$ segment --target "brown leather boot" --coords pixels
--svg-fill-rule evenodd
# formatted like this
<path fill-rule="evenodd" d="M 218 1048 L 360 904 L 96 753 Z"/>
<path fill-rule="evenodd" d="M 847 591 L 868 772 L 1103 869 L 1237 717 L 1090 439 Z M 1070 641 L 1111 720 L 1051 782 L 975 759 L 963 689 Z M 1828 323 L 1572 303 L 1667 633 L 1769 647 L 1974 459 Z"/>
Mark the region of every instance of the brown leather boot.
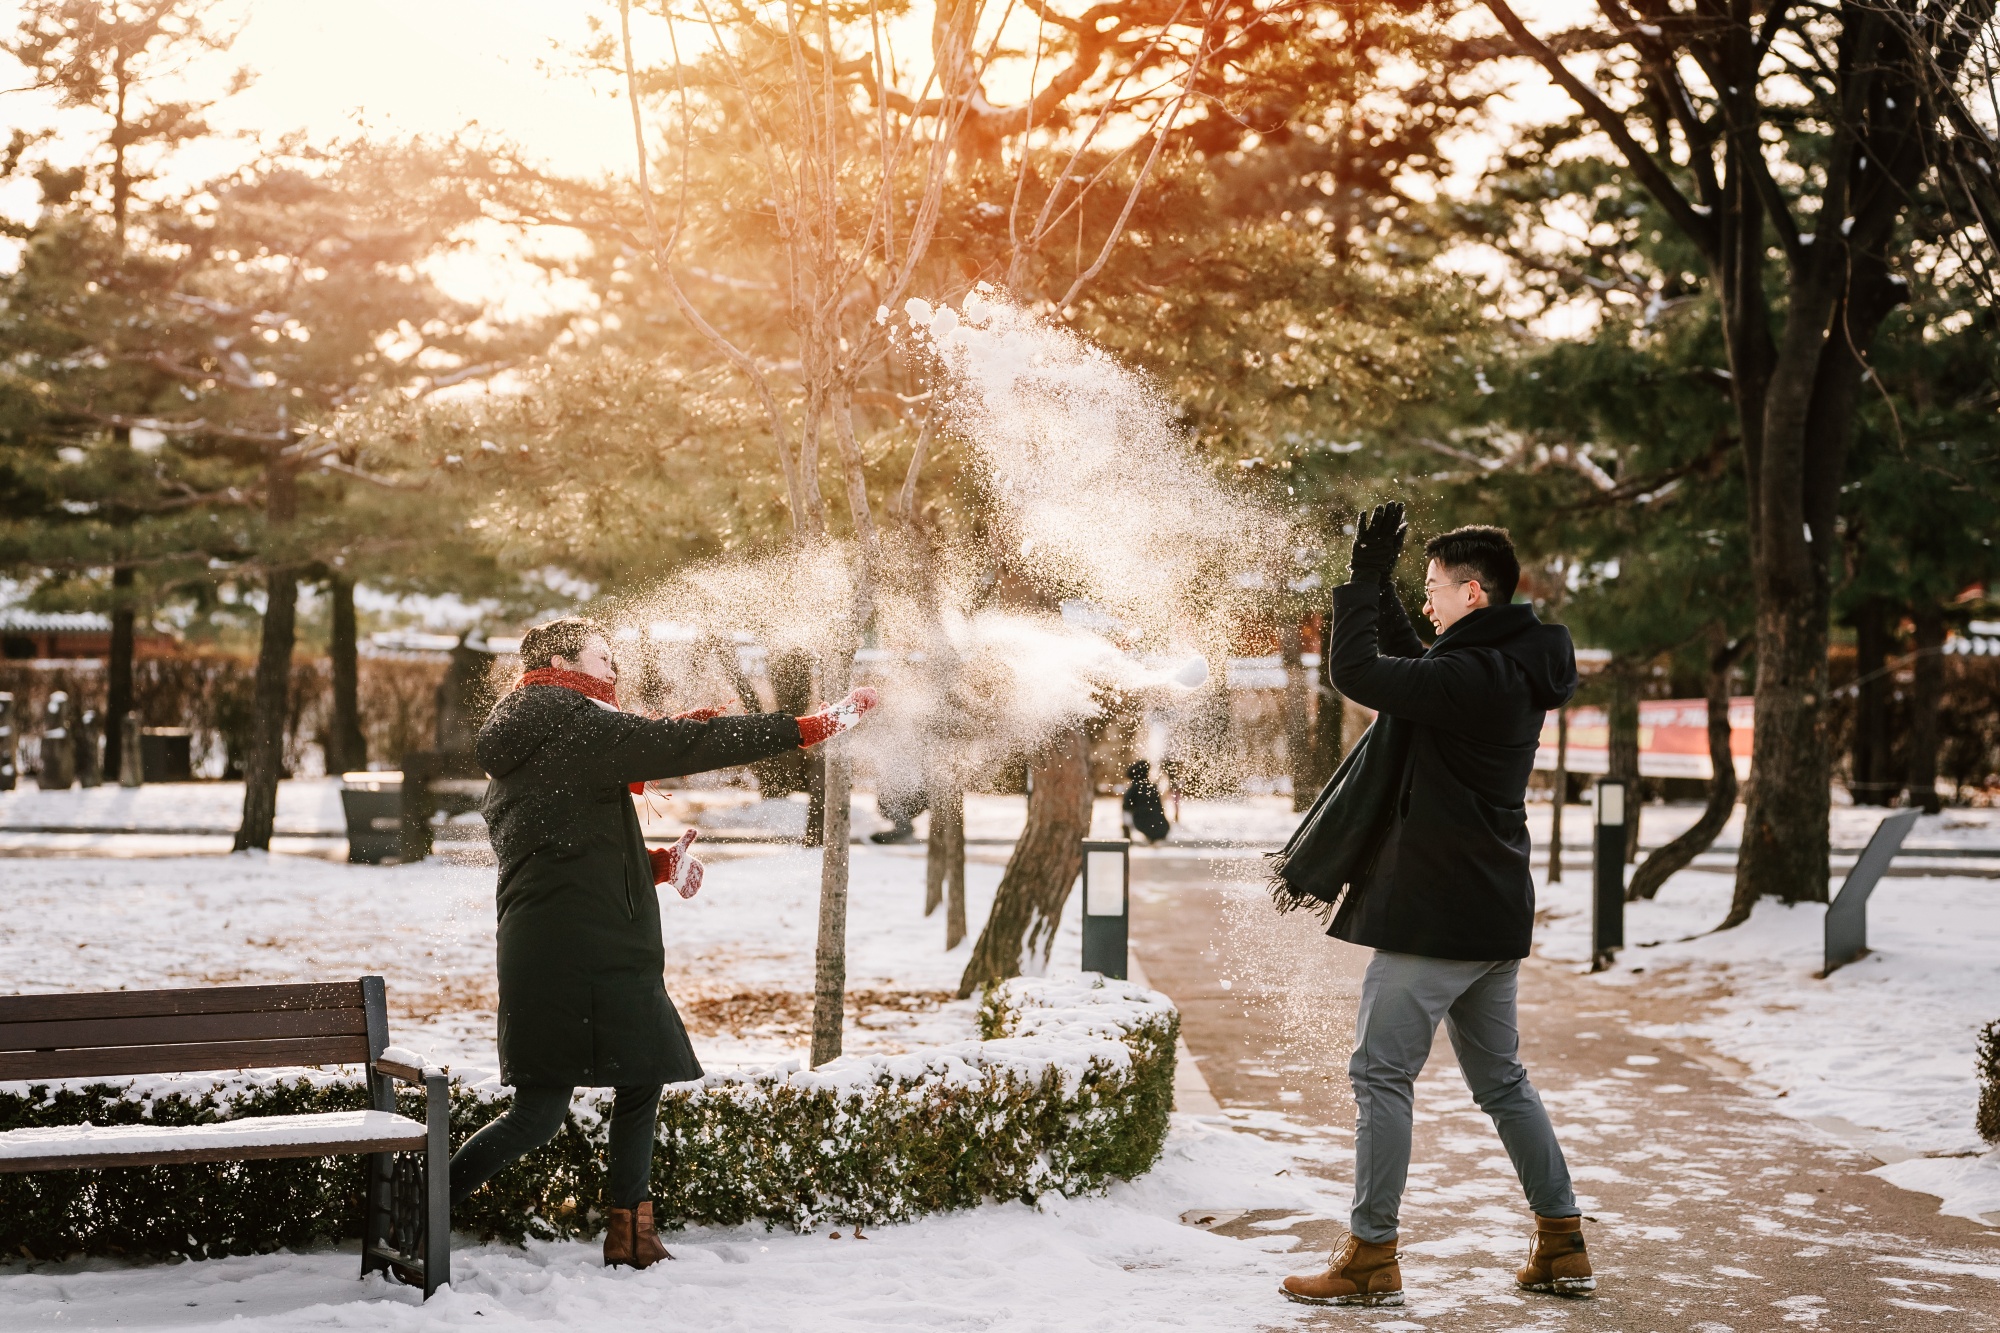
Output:
<path fill-rule="evenodd" d="M 653 1203 L 649 1200 L 639 1204 L 633 1209 L 611 1208 L 607 1209 L 607 1225 L 603 1245 L 604 1261 L 607 1267 L 626 1266 L 642 1269 L 660 1261 L 674 1258 L 656 1235 L 653 1216 Z"/>
<path fill-rule="evenodd" d="M 1526 1290 L 1585 1297 L 1594 1291 L 1595 1281 L 1581 1230 L 1582 1217 L 1552 1218 L 1537 1216 L 1535 1233 L 1528 1262 L 1517 1273 L 1517 1284 Z"/>
<path fill-rule="evenodd" d="M 1286 1277 L 1281 1288 L 1282 1294 L 1296 1302 L 1313 1305 L 1401 1306 L 1404 1302 L 1396 1244 L 1376 1245 L 1349 1235 L 1344 1250 L 1336 1256 L 1325 1273 Z"/>

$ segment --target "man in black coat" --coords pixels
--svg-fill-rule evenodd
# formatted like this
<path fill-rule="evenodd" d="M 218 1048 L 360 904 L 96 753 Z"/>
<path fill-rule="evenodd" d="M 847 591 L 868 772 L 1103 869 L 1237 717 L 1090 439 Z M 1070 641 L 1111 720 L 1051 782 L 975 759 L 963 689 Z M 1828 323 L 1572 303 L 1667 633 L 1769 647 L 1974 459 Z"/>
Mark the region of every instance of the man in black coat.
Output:
<path fill-rule="evenodd" d="M 522 639 L 523 680 L 495 708 L 476 739 L 475 754 L 492 779 L 483 808 L 497 860 L 499 1043 L 502 1079 L 516 1090 L 511 1109 L 472 1137 L 450 1162 L 454 1205 L 519 1156 L 555 1137 L 578 1086 L 610 1086 L 617 1090 L 609 1134 L 609 1191 L 605 1262 L 643 1267 L 668 1255 L 654 1233 L 649 1186 L 661 1085 L 702 1077 L 701 1068 L 663 983 L 664 949 L 656 881 L 674 872 L 648 853 L 631 795 L 646 781 L 747 764 L 827 739 L 852 726 L 874 702 L 873 690 L 857 690 L 839 705 L 799 719 L 786 714 L 650 719 L 619 711 L 615 701 L 616 667 L 601 627 L 574 617 L 535 627 Z"/>
<path fill-rule="evenodd" d="M 1328 785 L 1332 815 L 1350 811 L 1349 829 L 1323 831 L 1318 843 L 1348 858 L 1333 875 L 1345 883 L 1330 934 L 1376 951 L 1364 978 L 1350 1073 L 1356 1100 L 1356 1188 L 1348 1244 L 1325 1273 L 1285 1279 L 1285 1295 L 1312 1304 L 1402 1304 L 1396 1228 L 1410 1154 L 1414 1086 L 1442 1020 L 1475 1100 L 1492 1117 L 1536 1217 L 1536 1235 L 1517 1281 L 1525 1289 L 1578 1295 L 1595 1289 L 1567 1167 L 1546 1112 L 1518 1058 L 1516 991 L 1519 961 L 1528 955 L 1535 908 L 1524 800 L 1546 710 L 1568 703 L 1577 681 L 1568 630 L 1540 623 L 1529 605 L 1512 603 L 1520 568 L 1507 533 L 1491 526 L 1462 528 L 1429 541 L 1425 608 L 1439 638 L 1426 650 L 1402 609 L 1391 576 L 1405 537 L 1401 504 L 1381 505 L 1358 526 L 1349 584 L 1335 590 L 1327 671 L 1336 690 L 1379 714 L 1354 769 L 1370 789 L 1337 794 L 1342 775 Z M 1289 877 L 1309 881 L 1303 865 Z"/>

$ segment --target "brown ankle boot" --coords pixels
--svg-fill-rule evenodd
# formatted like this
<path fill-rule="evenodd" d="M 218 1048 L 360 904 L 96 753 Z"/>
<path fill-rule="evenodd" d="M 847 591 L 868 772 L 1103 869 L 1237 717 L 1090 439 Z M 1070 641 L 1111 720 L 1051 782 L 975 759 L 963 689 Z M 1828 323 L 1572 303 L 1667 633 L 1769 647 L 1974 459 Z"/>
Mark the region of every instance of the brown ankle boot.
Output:
<path fill-rule="evenodd" d="M 653 1205 L 651 1200 L 639 1203 L 634 1209 L 611 1208 L 607 1209 L 607 1225 L 603 1244 L 604 1262 L 607 1267 L 626 1266 L 642 1269 L 662 1260 L 674 1258 L 656 1235 L 653 1216 Z"/>
<path fill-rule="evenodd" d="M 1401 1306 L 1404 1302 L 1396 1244 L 1376 1245 L 1349 1235 L 1344 1250 L 1335 1256 L 1327 1271 L 1319 1274 L 1287 1277 L 1281 1287 L 1282 1294 L 1299 1303 L 1317 1305 Z"/>
<path fill-rule="evenodd" d="M 1517 1273 L 1518 1286 L 1531 1291 L 1582 1296 L 1594 1291 L 1595 1281 L 1581 1230 L 1582 1217 L 1550 1218 L 1537 1216 L 1535 1233 L 1528 1262 Z"/>

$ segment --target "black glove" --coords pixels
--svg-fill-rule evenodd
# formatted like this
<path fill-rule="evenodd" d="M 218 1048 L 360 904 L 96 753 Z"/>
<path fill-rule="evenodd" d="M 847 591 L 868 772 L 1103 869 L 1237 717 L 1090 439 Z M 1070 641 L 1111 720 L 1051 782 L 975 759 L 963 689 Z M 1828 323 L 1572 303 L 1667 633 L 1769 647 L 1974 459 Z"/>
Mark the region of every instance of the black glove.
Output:
<path fill-rule="evenodd" d="M 1358 518 L 1350 565 L 1350 581 L 1359 584 L 1372 578 L 1378 581 L 1386 578 L 1393 569 L 1401 553 L 1407 531 L 1403 503 L 1389 502 Z"/>

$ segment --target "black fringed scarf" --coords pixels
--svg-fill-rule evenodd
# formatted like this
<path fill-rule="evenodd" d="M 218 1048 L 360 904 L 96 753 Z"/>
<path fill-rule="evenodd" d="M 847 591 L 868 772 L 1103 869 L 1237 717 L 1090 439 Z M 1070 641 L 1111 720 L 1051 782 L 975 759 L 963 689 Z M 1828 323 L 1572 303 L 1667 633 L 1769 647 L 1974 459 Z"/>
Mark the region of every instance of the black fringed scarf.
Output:
<path fill-rule="evenodd" d="M 1353 912 L 1360 898 L 1354 888 L 1368 871 L 1390 822 L 1392 805 L 1410 748 L 1413 723 L 1379 714 L 1335 771 L 1282 851 L 1268 855 L 1271 865 L 1270 892 L 1280 913 L 1306 909 L 1332 925 Z"/>

